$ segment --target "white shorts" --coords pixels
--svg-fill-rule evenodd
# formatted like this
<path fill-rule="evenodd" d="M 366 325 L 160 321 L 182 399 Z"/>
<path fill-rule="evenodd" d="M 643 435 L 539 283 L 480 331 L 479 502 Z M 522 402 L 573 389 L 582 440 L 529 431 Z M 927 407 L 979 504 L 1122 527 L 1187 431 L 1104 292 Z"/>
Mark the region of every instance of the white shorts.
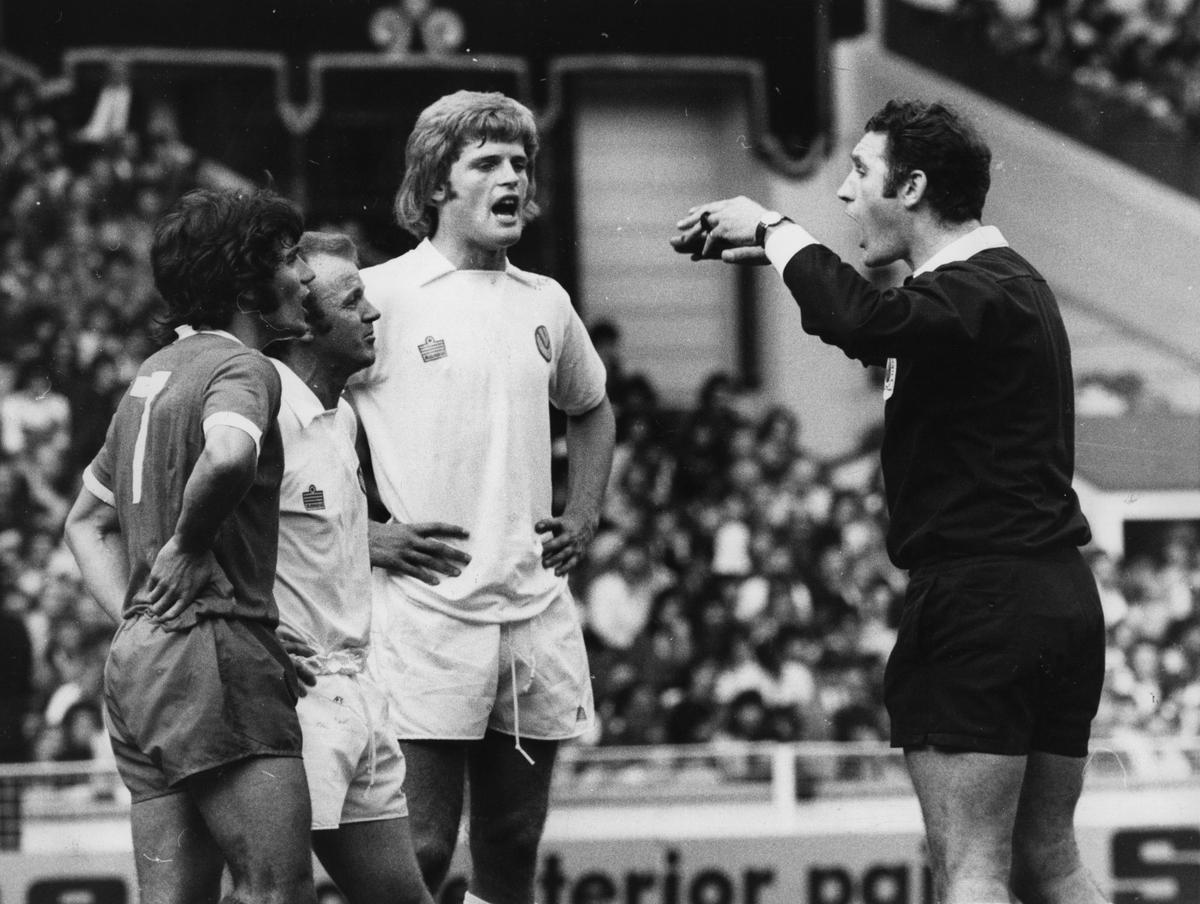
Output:
<path fill-rule="evenodd" d="M 526 621 L 501 624 L 467 623 L 415 603 L 390 603 L 385 610 L 377 595 L 373 623 L 381 633 L 372 635 L 370 668 L 387 692 L 394 733 L 401 740 L 478 740 L 490 729 L 521 738 L 556 741 L 577 737 L 589 729 L 595 716 L 590 674 L 576 606 L 569 591 L 564 591 L 544 612 Z"/>
<path fill-rule="evenodd" d="M 367 672 L 354 675 L 320 674 L 315 687 L 309 687 L 296 706 L 303 736 L 303 759 L 311 797 L 313 830 L 337 829 L 341 824 L 407 817 L 408 811 L 404 790 L 405 762 L 389 723 L 387 696 Z"/>

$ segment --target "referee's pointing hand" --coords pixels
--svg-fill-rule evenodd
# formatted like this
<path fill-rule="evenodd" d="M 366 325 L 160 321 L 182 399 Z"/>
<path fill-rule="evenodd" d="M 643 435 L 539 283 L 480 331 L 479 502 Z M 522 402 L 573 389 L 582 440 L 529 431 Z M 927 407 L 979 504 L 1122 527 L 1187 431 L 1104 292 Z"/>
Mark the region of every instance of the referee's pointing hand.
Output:
<path fill-rule="evenodd" d="M 669 241 L 677 252 L 690 254 L 693 260 L 719 259 L 727 263 L 744 263 L 761 264 L 768 263 L 763 250 L 756 245 L 757 226 L 767 209 L 748 198 L 741 196 L 735 198 L 708 202 L 691 208 L 685 217 L 675 224 L 680 233 Z"/>

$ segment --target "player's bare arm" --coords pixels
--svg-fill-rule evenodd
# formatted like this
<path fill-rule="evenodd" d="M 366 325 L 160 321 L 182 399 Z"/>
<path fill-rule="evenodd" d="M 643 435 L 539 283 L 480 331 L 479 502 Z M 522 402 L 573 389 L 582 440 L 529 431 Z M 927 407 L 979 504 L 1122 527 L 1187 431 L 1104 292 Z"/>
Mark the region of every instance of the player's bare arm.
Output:
<path fill-rule="evenodd" d="M 207 584 L 218 567 L 211 551 L 211 545 L 219 527 L 240 501 L 253 482 L 257 463 L 257 447 L 249 434 L 235 427 L 218 425 L 207 432 L 204 449 L 185 487 L 182 508 L 175 532 L 156 557 L 147 583 L 152 614 L 167 619 L 177 617 L 192 603 Z"/>
<path fill-rule="evenodd" d="M 371 565 L 416 578 L 427 584 L 436 585 L 441 581 L 438 575 L 457 576 L 472 559 L 467 552 L 438 538 L 449 540 L 465 540 L 469 538 L 469 532 L 461 526 L 439 522 L 427 522 L 407 524 L 392 522 L 385 523 L 371 522 L 368 527 Z"/>
<path fill-rule="evenodd" d="M 103 610 L 116 622 L 120 621 L 129 575 L 128 562 L 122 541 L 116 509 L 101 500 L 85 487 L 80 492 L 68 514 L 65 526 L 65 539 L 79 566 L 86 588 Z"/>
<path fill-rule="evenodd" d="M 580 562 L 597 528 L 611 466 L 615 436 L 615 418 L 609 401 L 606 396 L 601 403 L 584 414 L 567 417 L 568 483 L 567 501 L 561 516 L 541 520 L 534 525 L 537 532 L 552 535 L 543 541 L 542 567 L 554 569 L 556 575 L 565 575 Z"/>

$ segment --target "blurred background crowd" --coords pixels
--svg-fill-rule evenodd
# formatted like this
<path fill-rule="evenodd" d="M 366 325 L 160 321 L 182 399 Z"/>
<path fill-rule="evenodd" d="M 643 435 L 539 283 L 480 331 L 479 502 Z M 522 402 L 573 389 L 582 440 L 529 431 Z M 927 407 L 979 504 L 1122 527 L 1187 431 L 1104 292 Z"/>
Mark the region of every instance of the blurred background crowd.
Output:
<path fill-rule="evenodd" d="M 877 463 L 878 430 L 868 431 L 852 454 L 829 460 L 806 451 L 802 425 L 787 407 L 765 407 L 727 374 L 705 378 L 688 410 L 665 410 L 650 381 L 624 366 L 619 323 L 597 322 L 590 329 L 609 370 L 609 390 L 618 414 L 618 443 L 603 522 L 587 562 L 572 578 L 591 653 L 599 718 L 587 744 L 624 745 L 762 740 L 863 740 L 887 738 L 880 683 L 905 587 L 905 576 L 888 562 L 883 543 L 886 517 Z M 100 717 L 101 672 L 113 626 L 83 591 L 74 562 L 62 543 L 62 524 L 81 471 L 102 442 L 107 421 L 138 363 L 154 348 L 155 294 L 147 260 L 152 226 L 161 209 L 198 180 L 196 156 L 180 141 L 169 109 L 154 113 L 140 132 L 68 133 L 53 103 L 16 75 L 0 73 L 0 600 L 0 761 L 83 760 L 109 756 Z M 1183 524 L 1152 551 L 1124 562 L 1090 549 L 1109 627 L 1109 673 L 1096 736 L 1129 740 L 1200 734 L 1200 537 Z M 1082 33 L 1075 23 L 1046 24 L 1114 3 L 1042 3 L 1024 20 L 1042 36 L 1021 39 L 1050 58 L 1075 51 Z M 1178 766 L 1165 760 L 1146 767 L 1168 772 Z"/>
<path fill-rule="evenodd" d="M 1078 85 L 1110 99 L 1119 99 L 1169 126 L 1194 132 L 1200 131 L 1200 4 L 1193 0 L 927 0 L 920 0 L 918 5 L 939 7 L 981 25 L 998 51 L 1026 56 L 1052 73 L 1067 75 Z"/>

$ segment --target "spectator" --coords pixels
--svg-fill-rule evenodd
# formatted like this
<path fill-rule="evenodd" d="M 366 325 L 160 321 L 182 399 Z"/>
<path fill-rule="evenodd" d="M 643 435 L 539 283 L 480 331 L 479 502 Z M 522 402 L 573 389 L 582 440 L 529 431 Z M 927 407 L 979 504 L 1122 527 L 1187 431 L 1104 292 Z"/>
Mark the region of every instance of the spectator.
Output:
<path fill-rule="evenodd" d="M 1093 574 L 1096 578 L 1107 628 L 1111 630 L 1124 621 L 1129 611 L 1129 605 L 1119 579 L 1119 570 L 1117 560 L 1102 549 L 1097 548 L 1089 551 L 1087 559 Z"/>
<path fill-rule="evenodd" d="M 606 649 L 623 651 L 630 649 L 647 624 L 655 596 L 668 585 L 669 578 L 664 568 L 651 561 L 645 539 L 630 539 L 617 555 L 615 566 L 594 578 L 585 594 L 585 625 L 589 633 L 590 647 L 595 647 L 598 652 Z"/>
<path fill-rule="evenodd" d="M 61 762 L 94 760 L 102 757 L 102 752 L 109 742 L 102 720 L 99 701 L 89 698 L 81 698 L 69 706 L 63 714 L 57 745 L 46 758 Z"/>
<path fill-rule="evenodd" d="M 737 383 L 726 373 L 715 373 L 707 378 L 700 390 L 697 409 L 690 414 L 682 428 L 676 452 L 677 466 L 671 494 L 676 501 L 709 498 L 721 488 L 729 460 L 729 452 L 726 441 L 741 420 L 734 407 Z"/>
<path fill-rule="evenodd" d="M 28 740 L 26 733 L 27 717 L 33 696 L 33 659 L 32 645 L 28 632 L 19 614 L 9 611 L 0 608 L 0 763 L 24 762 L 29 757 Z"/>
<path fill-rule="evenodd" d="M 49 445 L 53 447 L 63 442 L 69 434 L 70 408 L 66 398 L 53 389 L 47 362 L 32 359 L 21 367 L 16 380 L 15 390 L 0 403 L 0 421 L 3 425 L 3 452 L 16 457 L 30 450 Z"/>
<path fill-rule="evenodd" d="M 749 633 L 741 629 L 735 629 L 729 639 L 726 654 L 717 675 L 713 691 L 717 704 L 728 705 L 740 695 L 748 691 L 754 691 L 765 700 L 773 693 L 775 681 L 773 677 L 764 666 L 750 639 Z"/>

